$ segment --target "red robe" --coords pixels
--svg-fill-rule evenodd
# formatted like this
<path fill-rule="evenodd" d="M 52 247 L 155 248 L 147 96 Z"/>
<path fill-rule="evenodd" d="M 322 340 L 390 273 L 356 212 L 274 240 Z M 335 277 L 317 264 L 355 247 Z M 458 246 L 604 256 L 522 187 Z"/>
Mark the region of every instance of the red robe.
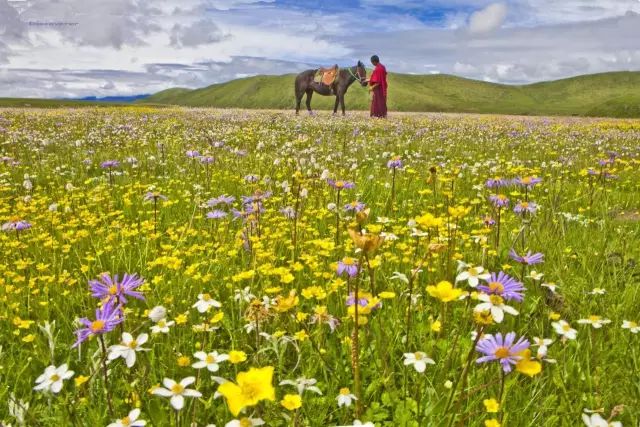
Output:
<path fill-rule="evenodd" d="M 370 113 L 371 117 L 385 118 L 387 114 L 386 97 L 387 99 L 387 73 L 386 69 L 382 64 L 378 63 L 375 67 L 369 80 L 370 85 L 378 84 L 372 91 L 373 95 L 371 103 Z"/>

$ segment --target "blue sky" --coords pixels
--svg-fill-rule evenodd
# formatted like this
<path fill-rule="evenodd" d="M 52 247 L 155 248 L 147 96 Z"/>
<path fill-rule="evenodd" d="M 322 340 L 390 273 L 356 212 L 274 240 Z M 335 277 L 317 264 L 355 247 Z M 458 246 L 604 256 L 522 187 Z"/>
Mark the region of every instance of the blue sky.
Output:
<path fill-rule="evenodd" d="M 170 87 L 198 87 L 255 74 L 282 74 L 334 63 L 349 65 L 377 53 L 389 70 L 406 73 L 448 73 L 483 80 L 518 84 L 604 71 L 640 69 L 640 0 L 311 0 L 0 0 L 0 96 L 61 97 L 120 95 L 151 93 Z"/>

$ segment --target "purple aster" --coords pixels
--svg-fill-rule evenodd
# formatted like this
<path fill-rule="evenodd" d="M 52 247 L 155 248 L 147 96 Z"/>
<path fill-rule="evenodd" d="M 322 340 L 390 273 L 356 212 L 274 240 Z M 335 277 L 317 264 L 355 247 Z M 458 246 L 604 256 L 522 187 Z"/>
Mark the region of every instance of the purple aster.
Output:
<path fill-rule="evenodd" d="M 485 355 L 477 359 L 475 363 L 481 363 L 495 361 L 499 361 L 505 374 L 512 371 L 512 365 L 516 365 L 517 362 L 523 358 L 519 354 L 530 347 L 529 341 L 522 336 L 515 342 L 516 332 L 509 332 L 504 338 L 500 332 L 495 335 L 487 335 L 477 343 L 476 350 Z"/>
<path fill-rule="evenodd" d="M 529 265 L 533 265 L 538 264 L 544 262 L 544 255 L 541 253 L 532 253 L 531 251 L 527 251 L 526 255 L 521 256 L 517 254 L 513 248 L 509 251 L 509 256 L 515 261 L 522 264 Z"/>
<path fill-rule="evenodd" d="M 335 189 L 339 190 L 346 189 L 351 189 L 355 188 L 355 184 L 349 181 L 337 180 L 328 179 L 327 182 L 329 185 Z"/>
<path fill-rule="evenodd" d="M 291 220 L 295 219 L 296 215 L 295 209 L 293 207 L 287 206 L 287 207 L 280 209 L 280 211 L 287 219 Z"/>
<path fill-rule="evenodd" d="M 144 201 L 151 201 L 156 202 L 159 200 L 165 201 L 169 199 L 165 196 L 157 192 L 152 192 L 150 191 L 145 194 L 143 198 Z"/>
<path fill-rule="evenodd" d="M 542 180 L 542 179 L 537 177 L 527 176 L 528 177 L 517 178 L 513 180 L 514 184 L 523 186 L 527 188 L 527 189 L 531 189 L 536 185 L 543 181 Z"/>
<path fill-rule="evenodd" d="M 525 289 L 522 283 L 507 274 L 503 272 L 491 273 L 490 277 L 487 281 L 487 284 L 478 286 L 478 289 L 487 294 L 492 295 L 497 295 L 507 300 L 515 300 L 521 302 L 523 301 L 523 292 Z"/>
<path fill-rule="evenodd" d="M 365 209 L 365 204 L 361 202 L 357 201 L 354 201 L 350 203 L 345 205 L 344 208 L 345 211 L 357 213 Z"/>
<path fill-rule="evenodd" d="M 2 230 L 5 231 L 18 231 L 16 232 L 22 231 L 28 229 L 32 227 L 31 223 L 27 221 L 22 220 L 18 219 L 12 219 L 2 225 Z"/>
<path fill-rule="evenodd" d="M 495 207 L 499 208 L 503 208 L 508 206 L 509 204 L 509 200 L 506 196 L 502 194 L 497 194 L 499 195 L 491 195 L 489 198 L 492 203 L 493 203 Z"/>
<path fill-rule="evenodd" d="M 496 222 L 493 218 L 489 216 L 486 216 L 482 218 L 483 223 L 485 226 L 486 227 L 491 227 L 495 225 L 496 223 Z"/>
<path fill-rule="evenodd" d="M 351 278 L 355 277 L 358 273 L 358 265 L 357 261 L 350 257 L 346 257 L 342 259 L 344 260 L 339 261 L 337 267 L 337 275 L 340 276 L 344 274 Z"/>
<path fill-rule="evenodd" d="M 115 305 L 112 301 L 108 301 L 100 308 L 96 309 L 95 315 L 96 319 L 92 322 L 87 318 L 80 319 L 80 323 L 85 326 L 75 331 L 77 339 L 72 347 L 73 349 L 92 336 L 103 334 L 113 330 L 115 326 L 124 321 L 124 317 L 122 314 L 120 305 Z"/>
<path fill-rule="evenodd" d="M 400 156 L 396 156 L 387 162 L 387 167 L 390 169 L 401 169 L 403 166 L 402 160 Z"/>
<path fill-rule="evenodd" d="M 485 186 L 488 188 L 497 188 L 504 187 L 508 185 L 509 185 L 509 181 L 500 177 L 493 177 L 495 178 L 491 178 L 486 181 Z"/>
<path fill-rule="evenodd" d="M 115 168 L 119 166 L 120 164 L 120 162 L 116 160 L 109 160 L 102 162 L 100 166 L 104 169 L 111 168 Z"/>
<path fill-rule="evenodd" d="M 236 200 L 234 196 L 221 195 L 219 197 L 211 199 L 207 202 L 208 206 L 213 207 L 218 205 L 219 204 L 224 204 L 229 205 L 233 203 Z"/>
<path fill-rule="evenodd" d="M 520 201 L 514 208 L 514 212 L 520 214 L 528 213 L 533 214 L 535 214 L 537 210 L 538 206 L 536 203 L 532 202 Z"/>
<path fill-rule="evenodd" d="M 125 273 L 121 282 L 120 282 L 117 274 L 113 277 L 106 273 L 101 275 L 99 279 L 89 281 L 90 288 L 92 292 L 92 296 L 101 299 L 108 299 L 123 304 L 127 302 L 126 296 L 130 296 L 141 300 L 145 300 L 141 293 L 134 290 L 144 283 L 144 279 L 140 278 L 136 274 L 130 275 Z"/>
<path fill-rule="evenodd" d="M 244 180 L 248 183 L 254 183 L 258 181 L 259 179 L 259 177 L 257 175 L 253 174 L 249 174 L 244 177 Z"/>
<path fill-rule="evenodd" d="M 221 210 L 217 210 L 217 209 L 207 213 L 206 216 L 209 219 L 219 219 L 223 218 L 227 216 L 227 213 Z"/>
<path fill-rule="evenodd" d="M 189 158 L 196 158 L 200 156 L 200 154 L 198 151 L 194 150 L 189 150 L 187 151 L 186 152 L 186 156 Z"/>
<path fill-rule="evenodd" d="M 355 303 L 355 299 L 354 294 L 352 291 L 347 299 L 346 305 L 349 306 L 353 306 Z M 362 307 L 366 307 L 368 304 L 368 299 L 364 297 L 363 297 L 358 300 L 358 305 Z"/>
<path fill-rule="evenodd" d="M 215 158 L 211 156 L 203 156 L 199 159 L 201 163 L 206 164 L 210 164 L 215 163 Z"/>

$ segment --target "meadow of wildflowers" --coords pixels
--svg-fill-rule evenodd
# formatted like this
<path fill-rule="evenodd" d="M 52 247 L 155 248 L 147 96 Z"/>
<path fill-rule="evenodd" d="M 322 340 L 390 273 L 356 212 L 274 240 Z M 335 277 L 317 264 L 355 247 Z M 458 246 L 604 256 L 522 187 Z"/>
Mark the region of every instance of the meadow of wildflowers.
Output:
<path fill-rule="evenodd" d="M 408 115 L 375 122 L 356 114 L 350 118 L 293 118 L 285 113 L 134 108 L 89 110 L 0 110 L 0 424 L 17 426 L 451 426 L 639 426 L 640 413 L 640 121 L 631 121 L 435 115 Z"/>

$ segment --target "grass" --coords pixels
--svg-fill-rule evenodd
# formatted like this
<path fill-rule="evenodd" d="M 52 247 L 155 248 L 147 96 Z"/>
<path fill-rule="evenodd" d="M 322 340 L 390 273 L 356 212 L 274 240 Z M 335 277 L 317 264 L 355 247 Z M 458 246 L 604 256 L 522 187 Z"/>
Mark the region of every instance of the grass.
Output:
<path fill-rule="evenodd" d="M 389 73 L 389 108 L 393 111 L 416 111 L 486 113 L 526 115 L 546 115 L 624 117 L 640 117 L 640 72 L 615 72 L 581 76 L 567 79 L 521 86 L 504 85 L 478 81 L 447 75 L 410 75 Z M 266 109 L 293 109 L 295 105 L 293 90 L 294 75 L 249 77 L 194 90 L 182 89 L 168 89 L 139 102 L 144 103 L 163 103 L 199 107 Z M 346 100 L 347 108 L 353 110 L 367 110 L 369 103 L 368 92 L 355 84 L 348 91 Z M 312 105 L 317 109 L 333 109 L 334 98 L 315 95 Z"/>
<path fill-rule="evenodd" d="M 0 423 L 16 425 L 105 425 L 139 407 L 142 419 L 155 426 L 222 425 L 248 415 L 275 427 L 352 425 L 356 417 L 379 426 L 485 426 L 485 421 L 500 419 L 503 425 L 547 427 L 579 426 L 584 409 L 600 410 L 603 416 L 632 427 L 640 417 L 640 335 L 622 327 L 625 321 L 639 321 L 637 303 L 640 297 L 640 182 L 637 137 L 640 121 L 412 114 L 381 121 L 356 113 L 347 118 L 292 117 L 290 113 L 141 107 L 135 109 L 1 110 L 0 120 L 0 394 Z M 73 349 L 80 318 L 93 319 L 101 299 L 93 297 L 88 282 L 105 274 L 139 274 L 144 301 L 128 296 L 121 324 L 105 332 L 101 323 L 91 323 L 95 335 Z M 460 261 L 510 275 L 525 286 L 523 301 L 505 301 L 520 313 L 498 318 L 476 316 L 479 289 L 458 278 Z M 531 341 L 535 336 L 552 340 L 545 358 L 533 345 L 531 359 L 504 376 L 498 362 L 478 363 L 471 333 L 504 334 L 512 331 Z M 165 378 L 190 378 L 202 397 L 188 397 L 179 412 L 157 393 Z M 121 357 L 105 363 L 125 332 L 150 335 L 130 369 Z M 74 372 L 57 393 L 32 389 L 47 366 L 66 364 Z M 198 351 L 246 355 L 220 364 L 216 372 L 192 367 Z M 274 371 L 251 371 L 252 384 L 215 398 L 221 379 L 237 382 L 239 373 L 270 366 Z M 511 249 L 544 253 L 544 263 L 525 267 L 508 256 Z M 423 352 L 434 361 L 422 374 L 405 362 L 406 353 Z M 313 378 L 321 394 L 304 390 L 297 409 L 298 389 L 281 381 Z M 553 324 L 562 319 L 578 332 L 575 339 L 562 339 Z M 524 201 L 538 204 L 535 214 L 518 215 L 513 208 Z M 353 277 L 337 276 L 338 261 L 357 266 Z M 349 406 L 337 406 L 343 388 L 360 398 Z M 513 178 L 539 177 L 543 181 L 528 188 L 512 182 Z M 500 193 L 510 200 L 509 206 L 498 210 L 489 196 Z M 597 328 L 579 322 L 592 316 L 611 321 Z M 504 187 L 488 188 L 486 181 L 497 176 L 506 179 Z M 238 418 L 230 412 L 230 401 L 246 407 Z M 432 287 L 446 280 L 454 289 L 438 293 Z M 485 399 L 500 403 L 496 413 L 485 411 Z M 359 304 L 347 306 L 349 294 L 357 289 Z M 355 186 L 330 185 L 326 178 L 352 182 Z M 119 288 L 107 287 L 105 299 L 115 299 Z M 392 158 L 403 165 L 394 171 L 387 166 Z M 218 197 L 226 194 L 236 198 L 228 205 Z M 193 306 L 204 302 L 212 306 L 202 312 Z M 167 322 L 167 333 L 151 332 Z"/>

